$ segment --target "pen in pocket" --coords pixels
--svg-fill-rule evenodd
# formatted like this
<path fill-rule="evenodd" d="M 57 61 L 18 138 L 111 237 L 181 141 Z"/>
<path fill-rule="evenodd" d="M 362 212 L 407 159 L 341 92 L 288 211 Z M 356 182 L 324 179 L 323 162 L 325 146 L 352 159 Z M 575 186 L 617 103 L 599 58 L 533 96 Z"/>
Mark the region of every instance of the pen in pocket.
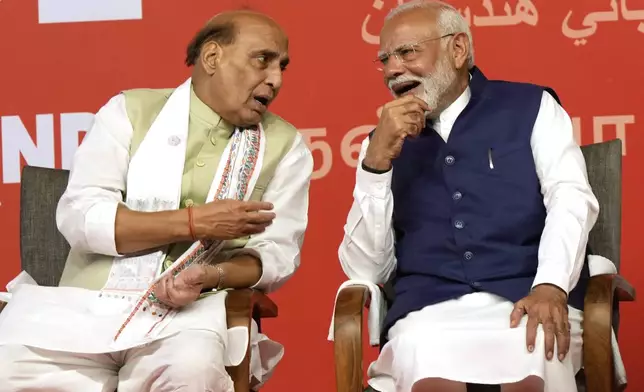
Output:
<path fill-rule="evenodd" d="M 491 147 L 488 151 L 489 168 L 492 169 L 494 169 L 494 165 L 492 157 L 492 149 Z"/>

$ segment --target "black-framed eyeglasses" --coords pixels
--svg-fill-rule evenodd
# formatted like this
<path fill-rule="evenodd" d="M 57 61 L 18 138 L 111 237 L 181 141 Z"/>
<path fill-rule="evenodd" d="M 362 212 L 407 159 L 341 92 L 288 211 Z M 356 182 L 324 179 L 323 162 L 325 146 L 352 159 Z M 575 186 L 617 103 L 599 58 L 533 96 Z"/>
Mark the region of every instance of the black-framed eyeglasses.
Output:
<path fill-rule="evenodd" d="M 410 44 L 405 44 L 398 47 L 390 52 L 380 53 L 378 57 L 373 61 L 379 71 L 382 71 L 392 56 L 398 59 L 402 63 L 410 62 L 416 60 L 420 52 L 422 51 L 421 44 L 428 42 L 442 39 L 447 37 L 456 35 L 456 33 L 451 33 L 436 37 L 429 37 Z"/>

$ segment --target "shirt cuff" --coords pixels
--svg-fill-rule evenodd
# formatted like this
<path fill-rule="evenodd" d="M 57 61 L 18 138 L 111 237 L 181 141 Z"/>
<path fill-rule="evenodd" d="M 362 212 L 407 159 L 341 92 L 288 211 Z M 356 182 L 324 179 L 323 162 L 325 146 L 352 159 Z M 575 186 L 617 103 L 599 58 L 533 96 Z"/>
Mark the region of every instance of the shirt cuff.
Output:
<path fill-rule="evenodd" d="M 260 290 L 266 293 L 273 291 L 274 286 L 276 282 L 280 279 L 280 275 L 274 263 L 269 263 L 265 262 L 266 260 L 262 258 L 258 251 L 251 249 L 244 249 L 246 254 L 251 254 L 259 259 L 262 266 L 262 274 L 259 280 L 253 285 L 249 288 Z"/>
<path fill-rule="evenodd" d="M 262 274 L 259 280 L 249 288 L 256 289 L 266 293 L 273 291 L 273 286 L 276 281 L 280 279 L 276 268 L 270 266 L 270 264 L 266 264 L 262 262 Z"/>
<path fill-rule="evenodd" d="M 250 255 L 255 257 L 260 260 L 262 267 L 262 274 L 259 280 L 249 288 L 260 290 L 264 292 L 270 292 L 271 286 L 279 277 L 276 269 L 271 267 L 266 263 L 264 263 L 260 254 L 257 250 L 250 248 L 241 248 L 226 252 L 227 254 L 226 261 L 235 257 L 245 255 Z"/>
<path fill-rule="evenodd" d="M 85 218 L 85 233 L 88 250 L 93 253 L 114 256 L 120 256 L 116 249 L 115 238 L 115 222 L 117 210 L 119 202 L 99 202 L 90 207 L 86 213 Z"/>
<path fill-rule="evenodd" d="M 569 285 L 570 277 L 564 274 L 559 271 L 554 271 L 550 270 L 540 267 L 537 271 L 535 278 L 532 285 L 532 288 L 542 284 L 550 284 L 556 286 L 562 290 L 568 295 L 569 293 Z"/>
<path fill-rule="evenodd" d="M 359 164 L 356 176 L 356 182 L 358 189 L 367 194 L 380 199 L 384 199 L 389 193 L 392 179 L 392 169 L 386 172 L 381 174 L 372 173 L 367 171 L 362 168 L 362 164 Z"/>

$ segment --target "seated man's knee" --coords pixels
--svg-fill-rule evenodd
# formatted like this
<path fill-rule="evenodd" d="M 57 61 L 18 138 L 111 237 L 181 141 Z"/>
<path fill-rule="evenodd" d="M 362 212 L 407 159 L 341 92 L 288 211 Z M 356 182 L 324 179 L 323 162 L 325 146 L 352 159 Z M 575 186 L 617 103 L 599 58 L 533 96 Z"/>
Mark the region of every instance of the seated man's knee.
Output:
<path fill-rule="evenodd" d="M 211 361 L 201 360 L 198 355 L 193 358 L 181 355 L 174 361 L 158 369 L 158 376 L 154 385 L 157 389 L 151 389 L 154 391 L 165 391 L 165 387 L 172 386 L 172 391 L 182 391 L 184 387 L 186 391 L 190 391 L 203 390 L 207 392 L 233 392 L 233 384 L 225 369 L 223 363 L 215 363 Z"/>
<path fill-rule="evenodd" d="M 412 392 L 466 392 L 466 384 L 444 379 L 436 378 L 428 378 L 417 381 L 412 388 Z"/>
<path fill-rule="evenodd" d="M 134 365 L 138 372 L 146 373 L 153 379 L 152 386 L 152 391 L 182 391 L 185 387 L 185 391 L 201 390 L 209 392 L 233 392 L 233 384 L 225 369 L 224 361 L 225 349 L 217 334 L 204 331 L 191 331 L 181 333 L 164 341 L 160 347 L 137 358 L 139 366 Z M 149 362 L 149 366 L 145 366 L 145 362 Z"/>
<path fill-rule="evenodd" d="M 28 376 L 34 367 L 42 367 L 42 365 L 46 365 L 43 360 L 36 355 L 32 350 L 25 346 L 15 345 L 0 345 L 0 386 L 8 386 L 12 379 L 19 378 L 24 378 L 24 376 Z"/>
<path fill-rule="evenodd" d="M 15 365 L 15 357 L 13 360 L 10 351 L 7 346 L 0 346 L 0 385 L 9 385 L 10 377 L 13 372 L 13 368 Z"/>
<path fill-rule="evenodd" d="M 502 385 L 501 392 L 544 392 L 544 384 L 543 380 L 539 377 L 535 376 L 530 376 L 525 379 L 521 381 L 515 383 L 507 384 Z"/>

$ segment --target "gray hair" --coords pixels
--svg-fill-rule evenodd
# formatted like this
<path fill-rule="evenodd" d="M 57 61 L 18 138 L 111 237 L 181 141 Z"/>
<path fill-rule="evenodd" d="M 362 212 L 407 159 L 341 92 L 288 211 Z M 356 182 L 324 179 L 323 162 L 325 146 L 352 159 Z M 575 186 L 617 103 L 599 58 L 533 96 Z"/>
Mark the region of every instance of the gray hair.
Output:
<path fill-rule="evenodd" d="M 384 20 L 387 21 L 399 14 L 416 9 L 430 9 L 436 11 L 437 15 L 437 28 L 440 35 L 461 33 L 465 33 L 468 39 L 470 48 L 467 59 L 467 65 L 470 70 L 474 65 L 474 53 L 473 40 L 470 28 L 461 14 L 451 5 L 441 1 L 431 0 L 414 0 L 405 3 L 391 10 Z"/>

